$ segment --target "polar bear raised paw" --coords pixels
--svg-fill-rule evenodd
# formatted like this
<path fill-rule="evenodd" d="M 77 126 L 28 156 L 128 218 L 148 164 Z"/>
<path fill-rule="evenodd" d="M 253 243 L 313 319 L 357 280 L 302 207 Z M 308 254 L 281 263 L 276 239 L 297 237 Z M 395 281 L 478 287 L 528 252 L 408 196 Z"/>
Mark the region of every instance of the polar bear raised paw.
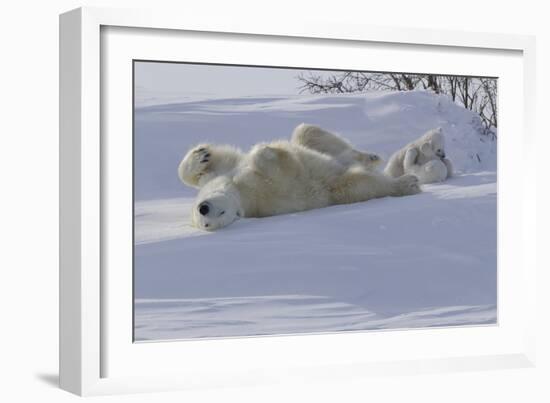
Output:
<path fill-rule="evenodd" d="M 242 156 L 242 152 L 238 149 L 228 145 L 221 145 L 201 144 L 189 150 L 179 165 L 178 170 L 178 176 L 183 183 L 196 188 L 201 188 L 205 183 L 218 176 L 229 172 L 236 167 Z"/>
<path fill-rule="evenodd" d="M 208 145 L 199 145 L 188 152 L 178 167 L 178 173 L 180 180 L 190 186 L 197 187 L 202 176 L 208 172 L 212 155 Z"/>

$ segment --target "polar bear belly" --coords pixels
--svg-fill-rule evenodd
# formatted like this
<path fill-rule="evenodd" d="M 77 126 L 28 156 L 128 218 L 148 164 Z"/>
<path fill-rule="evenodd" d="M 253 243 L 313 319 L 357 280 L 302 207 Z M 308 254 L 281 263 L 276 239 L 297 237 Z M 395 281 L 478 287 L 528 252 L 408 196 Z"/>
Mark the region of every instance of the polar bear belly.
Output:
<path fill-rule="evenodd" d="M 296 175 L 288 176 L 284 175 L 276 178 L 270 177 L 269 173 L 250 171 L 242 171 L 234 180 L 239 189 L 244 210 L 244 216 L 249 217 L 263 217 L 302 211 L 324 207 L 330 205 L 330 197 L 328 188 L 324 182 L 318 178 L 312 178 L 305 170 Z"/>

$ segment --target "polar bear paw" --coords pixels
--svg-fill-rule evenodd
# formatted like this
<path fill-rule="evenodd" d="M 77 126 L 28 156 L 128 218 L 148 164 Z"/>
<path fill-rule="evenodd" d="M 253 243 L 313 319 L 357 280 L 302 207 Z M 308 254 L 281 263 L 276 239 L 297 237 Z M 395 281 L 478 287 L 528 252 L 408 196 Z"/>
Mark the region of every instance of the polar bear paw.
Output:
<path fill-rule="evenodd" d="M 370 170 L 376 167 L 381 164 L 382 160 L 379 155 L 373 153 L 363 152 L 353 149 L 349 149 L 335 157 L 337 160 L 345 166 L 349 166 L 357 164 L 365 168 Z"/>
<path fill-rule="evenodd" d="M 396 179 L 396 195 L 400 196 L 417 194 L 421 192 L 421 190 L 418 178 L 414 175 L 406 174 Z"/>
<path fill-rule="evenodd" d="M 197 187 L 203 175 L 209 173 L 212 159 L 212 150 L 206 145 L 200 145 L 190 150 L 180 164 L 178 171 L 180 179 L 185 183 L 191 186 Z"/>
<path fill-rule="evenodd" d="M 200 167 L 201 163 L 203 166 L 207 166 L 207 165 L 210 160 L 211 156 L 211 152 L 208 147 L 204 146 L 200 146 L 197 148 L 192 150 L 192 154 L 194 158 L 197 162 Z"/>
<path fill-rule="evenodd" d="M 212 152 L 208 146 L 202 145 L 203 146 L 198 146 L 190 151 L 189 156 L 188 167 L 189 171 L 193 173 L 198 179 L 209 170 L 211 163 L 212 156 Z"/>

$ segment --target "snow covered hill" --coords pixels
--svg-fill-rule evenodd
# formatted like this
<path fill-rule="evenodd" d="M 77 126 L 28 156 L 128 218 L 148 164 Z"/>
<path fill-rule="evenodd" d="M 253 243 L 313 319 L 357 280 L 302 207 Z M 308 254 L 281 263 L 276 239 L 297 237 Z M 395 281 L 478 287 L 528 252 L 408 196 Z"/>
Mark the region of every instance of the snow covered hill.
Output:
<path fill-rule="evenodd" d="M 276 334 L 496 323 L 496 142 L 479 134 L 477 117 L 444 97 L 425 92 L 377 93 L 348 96 L 316 96 L 195 100 L 169 104 L 148 106 L 136 109 L 135 155 L 135 334 L 137 340 Z M 387 198 L 261 219 L 243 219 L 216 233 L 198 231 L 189 225 L 189 212 L 196 190 L 185 187 L 177 181 L 176 166 L 189 146 L 205 141 L 234 144 L 246 149 L 257 142 L 289 137 L 293 127 L 302 122 L 313 123 L 342 134 L 359 148 L 378 152 L 387 158 L 394 151 L 433 127 L 441 126 L 447 138 L 447 152 L 460 174 L 445 183 L 425 186 L 422 194 L 400 198 Z"/>

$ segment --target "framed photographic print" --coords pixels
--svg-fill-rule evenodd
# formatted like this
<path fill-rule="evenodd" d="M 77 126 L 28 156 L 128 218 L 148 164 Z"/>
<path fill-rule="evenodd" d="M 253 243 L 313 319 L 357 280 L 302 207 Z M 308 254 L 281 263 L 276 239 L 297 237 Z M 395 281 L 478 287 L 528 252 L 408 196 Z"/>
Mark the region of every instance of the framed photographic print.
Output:
<path fill-rule="evenodd" d="M 322 379 L 336 376 L 530 366 L 533 358 L 533 318 L 535 264 L 528 237 L 534 237 L 535 215 L 532 196 L 526 193 L 533 168 L 516 162 L 532 151 L 530 95 L 534 89 L 533 42 L 531 37 L 464 33 L 305 24 L 281 28 L 271 24 L 187 20 L 165 13 L 81 8 L 61 15 L 61 158 L 60 377 L 62 387 L 77 394 L 100 394 L 263 383 L 297 378 Z"/>

